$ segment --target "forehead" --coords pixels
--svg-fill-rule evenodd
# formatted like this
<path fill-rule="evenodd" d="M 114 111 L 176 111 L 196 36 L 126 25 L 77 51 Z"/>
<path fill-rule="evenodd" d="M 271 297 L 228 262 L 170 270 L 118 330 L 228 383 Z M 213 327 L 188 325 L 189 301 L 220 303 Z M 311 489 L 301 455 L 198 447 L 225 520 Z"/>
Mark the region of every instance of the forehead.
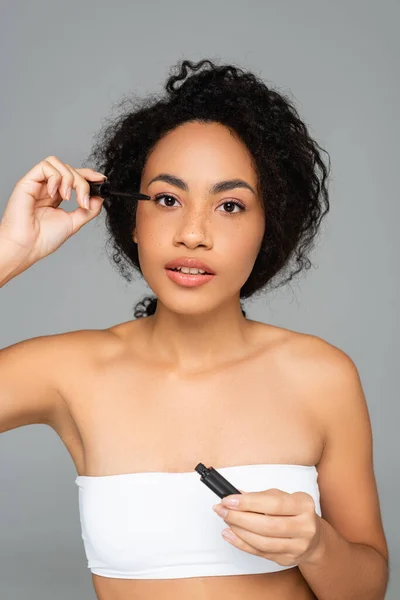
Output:
<path fill-rule="evenodd" d="M 251 155 L 245 144 L 230 129 L 219 123 L 208 123 L 188 122 L 179 126 L 162 138 L 155 146 L 148 159 L 143 172 L 143 177 L 148 180 L 162 170 L 177 175 L 188 181 L 203 179 L 207 181 L 233 177 L 245 177 L 251 184 L 256 185 L 257 179 L 256 173 L 251 162 Z"/>

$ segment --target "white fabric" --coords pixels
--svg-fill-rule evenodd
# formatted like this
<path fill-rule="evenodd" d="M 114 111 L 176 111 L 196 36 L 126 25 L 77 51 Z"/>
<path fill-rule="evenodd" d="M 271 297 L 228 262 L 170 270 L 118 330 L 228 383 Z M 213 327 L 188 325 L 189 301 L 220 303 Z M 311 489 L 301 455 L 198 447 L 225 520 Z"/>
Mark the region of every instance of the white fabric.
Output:
<path fill-rule="evenodd" d="M 265 573 L 291 568 L 238 549 L 222 538 L 221 531 L 228 526 L 212 509 L 213 504 L 221 502 L 220 498 L 200 481 L 200 475 L 194 471 L 181 473 L 149 472 L 101 476 L 78 476 L 75 481 L 79 490 L 79 506 L 82 535 L 89 569 L 95 574 L 106 577 L 130 579 L 163 579 Z M 291 493 L 301 491 L 308 493 L 314 500 L 316 513 L 321 516 L 317 468 L 313 466 L 282 464 L 256 464 L 215 468 L 237 488 L 246 492 L 259 491 L 275 488 Z"/>

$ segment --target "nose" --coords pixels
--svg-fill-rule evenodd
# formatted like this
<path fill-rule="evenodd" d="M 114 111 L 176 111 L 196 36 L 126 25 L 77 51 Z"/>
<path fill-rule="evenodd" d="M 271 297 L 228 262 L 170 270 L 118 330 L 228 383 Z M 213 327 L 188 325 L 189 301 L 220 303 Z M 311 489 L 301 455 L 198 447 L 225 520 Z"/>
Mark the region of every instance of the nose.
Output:
<path fill-rule="evenodd" d="M 194 248 L 199 245 L 204 247 L 211 248 L 212 246 L 211 229 L 210 218 L 205 211 L 196 210 L 194 209 L 180 216 L 180 219 L 177 225 L 173 240 L 175 245 L 183 244 L 189 248 Z"/>

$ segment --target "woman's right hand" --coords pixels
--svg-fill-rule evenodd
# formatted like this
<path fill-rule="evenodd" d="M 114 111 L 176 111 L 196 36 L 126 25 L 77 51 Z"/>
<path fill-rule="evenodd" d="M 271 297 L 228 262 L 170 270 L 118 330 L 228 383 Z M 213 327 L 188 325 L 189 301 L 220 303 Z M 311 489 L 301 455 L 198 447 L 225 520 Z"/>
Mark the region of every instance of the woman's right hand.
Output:
<path fill-rule="evenodd" d="M 20 272 L 57 249 L 84 225 L 100 214 L 104 199 L 99 196 L 90 196 L 90 206 L 87 210 L 85 203 L 85 195 L 89 193 L 89 181 L 104 182 L 105 176 L 88 168 L 75 169 L 54 156 L 50 156 L 37 164 L 24 176 L 16 184 L 10 197 L 0 223 L 0 243 L 3 250 L 0 263 L 8 260 L 13 263 L 15 269 Z M 78 208 L 71 212 L 67 212 L 58 207 L 64 199 L 71 200 L 71 190 L 76 190 Z"/>

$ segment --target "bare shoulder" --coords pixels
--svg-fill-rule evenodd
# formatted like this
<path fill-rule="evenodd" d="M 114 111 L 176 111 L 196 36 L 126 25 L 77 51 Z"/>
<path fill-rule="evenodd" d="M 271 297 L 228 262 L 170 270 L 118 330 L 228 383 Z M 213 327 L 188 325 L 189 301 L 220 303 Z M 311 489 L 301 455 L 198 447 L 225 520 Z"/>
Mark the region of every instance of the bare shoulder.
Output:
<path fill-rule="evenodd" d="M 103 342 L 113 338 L 104 330 L 78 330 L 69 332 L 43 335 L 20 341 L 2 350 L 0 361 L 11 361 L 15 364 L 21 360 L 25 369 L 31 363 L 38 376 L 42 376 L 45 371 L 56 382 L 59 374 L 64 370 L 68 370 L 72 364 L 87 364 L 88 361 L 92 361 L 104 351 Z M 43 363 L 43 369 L 38 369 Z"/>
<path fill-rule="evenodd" d="M 382 524 L 377 486 L 374 472 L 373 431 L 367 402 L 358 370 L 353 360 L 344 351 L 316 336 L 300 334 L 292 336 L 286 345 L 286 350 L 291 359 L 293 370 L 298 372 L 299 381 L 308 386 L 311 403 L 324 428 L 325 440 L 323 451 L 318 466 L 318 481 L 321 498 L 322 516 L 345 537 L 348 541 L 368 545 L 375 549 L 387 560 L 388 550 Z"/>
<path fill-rule="evenodd" d="M 329 423 L 330 412 L 338 408 L 338 396 L 344 397 L 343 393 L 345 389 L 348 393 L 360 386 L 360 379 L 357 367 L 351 357 L 338 347 L 315 335 L 295 332 L 290 332 L 283 347 L 286 359 L 290 361 L 291 371 L 293 375 L 297 377 L 297 381 L 305 385 L 316 410 L 325 418 L 325 422 Z"/>
<path fill-rule="evenodd" d="M 59 352 L 62 356 L 82 365 L 90 363 L 102 362 L 110 359 L 121 351 L 124 337 L 123 333 L 129 327 L 129 323 L 122 323 L 103 329 L 83 329 L 47 336 L 48 341 L 51 341 L 53 348 L 57 348 Z"/>
<path fill-rule="evenodd" d="M 114 333 L 113 328 L 108 329 L 84 329 L 39 336 L 23 340 L 5 348 L 0 351 L 0 372 L 7 371 L 10 380 L 14 383 L 18 378 L 19 373 L 24 373 L 24 378 L 29 380 L 31 384 L 36 381 L 42 384 L 46 382 L 54 389 L 59 389 L 64 381 L 70 381 L 75 375 L 78 377 L 89 368 L 108 360 L 114 355 L 121 351 L 121 338 Z"/>
<path fill-rule="evenodd" d="M 321 374 L 321 369 L 325 369 L 331 373 L 331 375 L 336 375 L 337 370 L 341 371 L 346 369 L 354 372 L 355 366 L 353 361 L 345 352 L 334 345 L 319 337 L 311 334 L 299 332 L 281 327 L 269 325 L 264 325 L 265 335 L 269 345 L 273 347 L 276 352 L 276 356 L 286 362 L 290 361 L 291 370 L 295 373 L 297 369 L 300 374 L 304 373 L 304 369 L 307 368 L 307 380 L 313 372 L 315 376 L 317 382 Z M 324 378 L 328 373 L 324 372 Z"/>
<path fill-rule="evenodd" d="M 296 363 L 302 369 L 303 377 L 308 383 L 315 396 L 316 405 L 322 410 L 328 411 L 327 415 L 332 409 L 337 411 L 340 398 L 352 396 L 354 401 L 355 395 L 350 394 L 360 387 L 361 383 L 357 366 L 349 355 L 341 349 L 321 338 L 316 336 L 303 334 L 295 339 L 291 347 L 291 351 L 296 359 Z"/>
<path fill-rule="evenodd" d="M 290 364 L 291 373 L 298 376 L 311 384 L 315 384 L 316 390 L 321 382 L 325 385 L 336 382 L 340 379 L 357 376 L 357 369 L 352 359 L 343 350 L 315 335 L 298 332 L 278 327 L 274 336 L 278 342 L 278 354 L 285 362 Z"/>
<path fill-rule="evenodd" d="M 340 403 L 345 403 L 347 397 L 352 396 L 354 405 L 355 397 L 362 404 L 361 384 L 357 368 L 353 360 L 344 351 L 320 337 L 310 334 L 293 331 L 285 328 L 268 326 L 267 335 L 273 342 L 274 356 L 277 365 L 286 379 L 290 381 L 296 391 L 296 395 L 300 395 L 319 423 L 323 432 L 324 444 L 327 439 L 332 421 L 332 415 L 338 413 Z"/>
<path fill-rule="evenodd" d="M 280 327 L 273 327 L 269 325 L 268 327 L 275 332 L 276 339 L 279 340 L 282 348 L 287 354 L 287 358 L 293 358 L 294 360 L 307 362 L 312 366 L 314 362 L 320 360 L 321 364 L 326 363 L 327 366 L 333 366 L 345 363 L 349 364 L 352 362 L 350 358 L 344 351 L 320 337 L 312 334 L 300 332 Z"/>
<path fill-rule="evenodd" d="M 14 380 L 18 373 L 29 372 L 32 378 L 36 377 L 42 381 L 44 374 L 50 380 L 55 382 L 59 373 L 63 366 L 64 360 L 69 361 L 79 360 L 85 362 L 104 352 L 110 345 L 104 342 L 118 339 L 107 330 L 79 330 L 70 332 L 42 335 L 19 341 L 0 350 L 0 372 L 4 371 L 4 375 L 15 371 Z"/>
<path fill-rule="evenodd" d="M 72 332 L 34 337 L 15 343 L 0 350 L 0 433 L 26 425 L 37 423 L 51 424 L 65 415 L 65 407 L 60 389 L 66 388 L 79 378 L 106 353 L 110 354 L 118 343 L 117 338 L 105 330 L 101 331 L 82 330 Z"/>

